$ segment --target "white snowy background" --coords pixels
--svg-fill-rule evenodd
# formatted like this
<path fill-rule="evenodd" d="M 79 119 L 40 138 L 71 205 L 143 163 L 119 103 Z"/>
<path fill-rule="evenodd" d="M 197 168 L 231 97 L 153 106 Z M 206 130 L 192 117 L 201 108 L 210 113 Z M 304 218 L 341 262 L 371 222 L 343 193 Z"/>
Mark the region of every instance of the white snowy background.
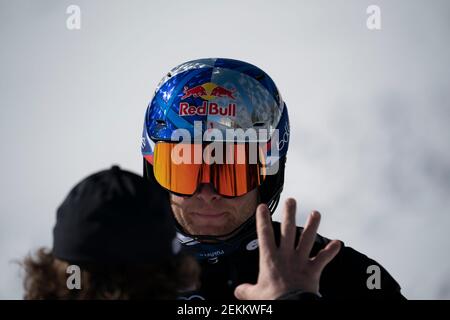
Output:
<path fill-rule="evenodd" d="M 320 234 L 338 239 L 382 263 L 400 283 L 406 297 L 423 299 L 450 299 L 450 148 L 450 44 L 450 1 L 368 1 L 364 0 L 314 1 L 131 1 L 92 0 L 47 1 L 0 0 L 0 130 L 1 152 L 0 181 L 0 299 L 21 299 L 22 291 L 19 268 L 14 261 L 40 246 L 50 246 L 56 209 L 73 185 L 86 175 L 115 163 L 135 172 L 141 172 L 140 137 L 145 109 L 160 78 L 175 65 L 188 60 L 205 57 L 228 57 L 248 61 L 264 69 L 275 80 L 289 108 L 292 128 L 284 197 L 293 196 L 300 202 L 301 224 L 310 210 L 317 209 L 323 213 Z M 371 31 L 366 28 L 367 7 L 373 3 L 381 8 L 381 30 Z M 68 31 L 66 8 L 73 3 L 81 8 L 81 30 Z"/>

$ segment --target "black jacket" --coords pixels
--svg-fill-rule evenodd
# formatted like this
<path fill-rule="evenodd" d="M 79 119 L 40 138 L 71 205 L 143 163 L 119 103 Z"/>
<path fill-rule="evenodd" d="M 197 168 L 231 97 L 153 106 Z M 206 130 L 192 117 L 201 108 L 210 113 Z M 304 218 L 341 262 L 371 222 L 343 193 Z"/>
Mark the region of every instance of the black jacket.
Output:
<path fill-rule="evenodd" d="M 400 286 L 384 268 L 375 261 L 351 248 L 345 246 L 343 242 L 340 251 L 336 257 L 325 267 L 321 277 L 319 291 L 323 298 L 332 300 L 341 299 L 388 299 L 401 300 L 405 299 L 400 291 Z M 205 260 L 200 261 L 202 269 L 201 286 L 198 291 L 185 293 L 179 298 L 183 299 L 230 300 L 235 300 L 234 293 L 235 287 L 243 283 L 256 283 L 258 275 L 259 265 L 258 249 L 247 240 L 237 250 L 230 254 L 211 261 Z M 381 272 L 381 284 L 380 289 L 369 289 L 366 282 L 371 275 L 367 270 L 370 265 L 379 265 Z M 310 256 L 315 256 L 320 249 L 324 248 L 330 240 L 318 235 Z M 275 238 L 278 244 L 280 237 L 280 223 L 273 222 Z M 298 227 L 296 232 L 301 234 L 302 228 Z"/>

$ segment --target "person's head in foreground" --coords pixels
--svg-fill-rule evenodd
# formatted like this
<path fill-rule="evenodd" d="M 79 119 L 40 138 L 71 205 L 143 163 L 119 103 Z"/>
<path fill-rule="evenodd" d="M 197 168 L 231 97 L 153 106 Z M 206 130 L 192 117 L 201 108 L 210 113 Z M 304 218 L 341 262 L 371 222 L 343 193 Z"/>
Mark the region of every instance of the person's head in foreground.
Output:
<path fill-rule="evenodd" d="M 317 294 L 322 270 L 339 252 L 340 242 L 315 236 L 320 216 L 317 212 L 313 213 L 303 233 L 308 235 L 299 237 L 302 229 L 295 227 L 295 203 L 293 199 L 287 201 L 284 211 L 284 224 L 271 223 L 270 217 L 275 211 L 283 189 L 286 160 L 290 138 L 290 127 L 287 107 L 273 81 L 263 70 L 249 63 L 231 59 L 211 58 L 186 62 L 169 71 L 158 85 L 146 111 L 142 139 L 142 154 L 144 158 L 144 176 L 151 181 L 155 181 L 169 193 L 172 210 L 176 221 L 177 235 L 183 251 L 193 254 L 202 265 L 202 283 L 195 293 L 186 293 L 185 298 L 275 298 L 284 293 L 297 289 Z M 285 249 L 295 249 L 298 242 L 299 253 L 288 253 L 306 258 L 302 260 L 295 259 L 274 271 L 264 273 L 268 266 L 263 261 L 273 266 L 287 258 Z M 284 258 L 258 260 L 258 245 L 260 257 L 274 251 L 273 240 L 279 246 Z M 275 290 L 270 290 L 264 275 L 280 276 L 281 282 Z M 339 277 L 333 276 L 325 279 L 324 291 L 332 293 Z M 263 231 L 273 226 L 274 237 L 263 246 L 261 239 Z M 249 287 L 243 284 L 257 281 L 260 286 L 250 294 Z M 257 238 L 255 216 L 259 217 L 258 225 L 262 226 Z M 308 273 L 308 285 L 297 277 Z"/>
<path fill-rule="evenodd" d="M 25 290 L 24 299 L 173 299 L 177 297 L 177 292 L 194 286 L 199 276 L 199 267 L 192 258 L 178 253 L 180 247 L 174 239 L 175 235 L 167 197 L 161 190 L 139 176 L 114 166 L 110 169 L 93 174 L 76 185 L 70 192 L 58 209 L 56 222 L 53 232 L 53 249 L 42 248 L 25 258 L 22 264 L 25 270 L 24 286 Z M 80 274 L 78 287 L 70 283 L 77 280 L 68 278 L 74 273 L 73 265 L 78 266 Z"/>

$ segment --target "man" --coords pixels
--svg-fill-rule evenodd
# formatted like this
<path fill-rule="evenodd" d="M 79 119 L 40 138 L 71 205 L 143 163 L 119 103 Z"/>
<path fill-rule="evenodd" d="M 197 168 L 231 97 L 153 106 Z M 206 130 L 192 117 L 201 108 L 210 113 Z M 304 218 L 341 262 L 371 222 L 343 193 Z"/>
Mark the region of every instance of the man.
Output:
<path fill-rule="evenodd" d="M 295 215 L 295 199 L 287 200 L 285 210 L 286 224 L 272 223 L 273 233 L 280 255 L 269 255 L 274 261 L 258 255 L 277 250 L 266 245 L 259 253 L 255 222 L 255 210 L 273 213 L 277 206 L 284 183 L 284 174 L 290 135 L 287 107 L 272 79 L 262 70 L 245 62 L 228 59 L 201 59 L 184 63 L 171 70 L 160 82 L 146 112 L 142 144 L 142 152 L 144 159 L 144 175 L 169 192 L 174 219 L 182 250 L 196 256 L 202 267 L 201 284 L 196 290 L 182 294 L 185 299 L 280 298 L 276 295 L 297 297 L 306 292 L 330 299 L 360 298 L 403 299 L 399 285 L 378 263 L 339 242 L 333 242 L 321 236 L 316 236 L 311 250 L 303 234 L 316 233 L 297 228 L 294 241 L 284 241 Z M 259 290 L 263 283 L 275 283 L 281 274 L 283 283 L 291 283 L 292 286 L 279 285 L 279 290 Z M 290 262 L 286 249 L 298 248 L 298 255 L 303 257 L 302 262 Z M 316 280 L 306 285 L 304 281 L 295 281 L 306 273 Z M 320 215 L 316 211 L 310 218 L 309 224 L 317 227 Z M 368 272 L 372 268 L 380 271 L 371 284 Z"/>
<path fill-rule="evenodd" d="M 199 269 L 194 259 L 178 253 L 178 246 L 174 244 L 175 233 L 171 221 L 169 203 L 160 189 L 147 182 L 143 178 L 114 166 L 112 169 L 99 172 L 88 177 L 75 186 L 58 209 L 54 233 L 52 250 L 40 248 L 34 256 L 27 257 L 22 264 L 25 270 L 24 299 L 73 299 L 77 300 L 98 299 L 176 299 L 178 291 L 192 287 L 198 281 Z M 156 242 L 157 246 L 148 245 Z"/>

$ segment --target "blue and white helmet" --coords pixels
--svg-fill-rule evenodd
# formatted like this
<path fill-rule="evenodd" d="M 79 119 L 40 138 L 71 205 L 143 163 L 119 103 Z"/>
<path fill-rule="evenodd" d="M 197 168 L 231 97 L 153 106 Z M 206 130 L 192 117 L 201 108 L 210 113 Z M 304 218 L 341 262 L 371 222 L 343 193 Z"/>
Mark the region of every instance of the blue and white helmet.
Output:
<path fill-rule="evenodd" d="M 273 143 L 271 133 L 278 129 L 277 147 L 279 159 L 279 169 L 275 175 L 269 176 L 259 188 L 260 198 L 263 203 L 267 203 L 272 212 L 276 208 L 284 182 L 284 168 L 289 142 L 289 121 L 287 108 L 273 80 L 261 69 L 251 64 L 242 61 L 222 58 L 208 58 L 186 62 L 170 70 L 159 83 L 146 111 L 142 140 L 142 154 L 144 158 L 144 172 L 147 177 L 152 176 L 153 155 L 155 143 L 159 141 L 172 141 L 172 133 L 178 129 L 185 129 L 195 138 L 194 122 L 201 123 L 201 134 L 213 128 L 222 131 L 229 129 L 266 129 L 269 133 L 267 144 Z"/>

